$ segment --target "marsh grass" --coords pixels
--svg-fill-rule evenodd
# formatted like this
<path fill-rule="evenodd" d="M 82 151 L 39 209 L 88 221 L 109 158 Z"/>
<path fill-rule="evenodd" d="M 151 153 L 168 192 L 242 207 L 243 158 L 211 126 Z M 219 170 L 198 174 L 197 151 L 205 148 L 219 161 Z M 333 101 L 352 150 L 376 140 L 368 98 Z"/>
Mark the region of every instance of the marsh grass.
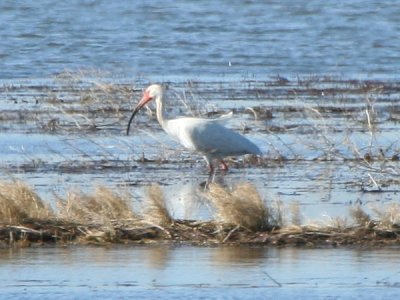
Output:
<path fill-rule="evenodd" d="M 373 213 L 376 215 L 376 219 L 380 221 L 377 223 L 381 229 L 391 230 L 394 228 L 400 228 L 400 205 L 397 203 L 387 205 L 383 206 L 373 206 L 372 209 Z"/>
<path fill-rule="evenodd" d="M 117 122 L 126 118 L 125 113 L 131 109 L 131 99 L 136 97 L 141 90 L 136 89 L 134 84 L 122 84 L 113 80 L 107 72 L 103 72 L 99 70 L 84 70 L 72 71 L 66 70 L 53 78 L 58 89 L 50 89 L 49 93 L 41 98 L 39 102 L 43 104 L 40 114 L 40 117 L 35 121 L 41 130 L 53 132 L 90 132 L 104 128 L 108 128 L 117 125 Z"/>
<path fill-rule="evenodd" d="M 0 223 L 7 224 L 18 224 L 30 219 L 51 219 L 54 215 L 51 208 L 43 202 L 39 196 L 27 185 L 20 181 L 13 181 L 9 182 L 0 182 Z"/>
<path fill-rule="evenodd" d="M 360 226 L 364 226 L 368 225 L 369 222 L 371 222 L 371 218 L 360 206 L 356 206 L 356 207 L 350 209 L 350 213 L 351 217 L 355 224 Z"/>
<path fill-rule="evenodd" d="M 257 231 L 279 226 L 281 225 L 272 214 L 270 209 L 265 204 L 260 195 L 254 186 L 248 183 L 242 183 L 244 184 L 239 184 L 231 189 L 228 189 L 216 184 L 211 184 L 209 188 L 208 197 L 214 209 L 215 219 L 220 222 L 240 226 L 252 231 Z"/>
<path fill-rule="evenodd" d="M 83 224 L 99 224 L 112 226 L 113 222 L 128 220 L 135 220 L 138 218 L 131 206 L 131 199 L 126 195 L 122 195 L 112 191 L 105 187 L 96 187 L 94 194 L 85 194 L 81 192 L 70 192 L 66 199 L 58 198 L 59 216 L 67 220 Z"/>
<path fill-rule="evenodd" d="M 173 220 L 167 208 L 165 199 L 162 191 L 159 185 L 150 185 L 147 190 L 147 197 L 144 204 L 144 215 L 143 213 L 144 220 L 151 224 L 155 224 L 161 226 L 167 226 L 172 224 Z"/>
<path fill-rule="evenodd" d="M 391 205 L 372 209 L 375 219 L 363 211 L 361 207 L 356 207 L 351 211 L 350 218 L 333 218 L 326 224 L 301 224 L 301 215 L 299 207 L 294 204 L 286 210 L 280 202 L 265 202 L 254 186 L 248 183 L 241 183 L 229 188 L 212 183 L 206 194 L 214 211 L 214 220 L 207 221 L 185 220 L 174 220 L 170 214 L 161 188 L 156 185 L 149 186 L 142 213 L 135 212 L 132 207 L 132 196 L 127 193 L 118 193 L 104 187 L 99 187 L 92 193 L 71 192 L 65 199 L 59 198 L 57 209 L 53 211 L 30 187 L 19 181 L 0 182 L 0 245 L 11 244 L 28 245 L 32 242 L 91 243 L 101 244 L 116 243 L 141 243 L 169 241 L 173 242 L 199 244 L 243 243 L 252 244 L 324 246 L 357 244 L 379 245 L 390 244 L 400 244 L 400 205 Z M 287 221 L 289 212 L 292 216 L 291 222 Z"/>
<path fill-rule="evenodd" d="M 250 121 L 252 134 L 265 134 L 266 138 L 260 139 L 268 152 L 256 161 L 239 160 L 236 166 L 256 165 L 261 166 L 286 161 L 309 160 L 334 161 L 343 160 L 354 163 L 357 167 L 366 171 L 362 179 L 364 185 L 368 186 L 371 175 L 379 186 L 400 176 L 397 164 L 399 153 L 400 138 L 388 142 L 380 140 L 380 131 L 387 120 L 393 122 L 393 116 L 397 116 L 399 106 L 394 97 L 389 98 L 385 95 L 395 94 L 399 92 L 399 83 L 347 80 L 342 78 L 330 77 L 307 76 L 289 81 L 278 76 L 271 81 L 222 82 L 217 84 L 192 81 L 172 83 L 165 83 L 168 89 L 171 110 L 180 109 L 172 114 L 200 116 L 215 118 L 223 114 L 219 108 L 224 101 L 232 101 L 230 109 L 234 111 L 234 119 L 242 118 L 241 122 Z M 115 160 L 115 152 L 93 141 L 98 138 L 97 133 L 107 135 L 124 134 L 129 113 L 139 97 L 145 81 L 120 82 L 103 70 L 90 70 L 64 71 L 54 78 L 55 86 L 37 86 L 39 92 L 37 96 L 39 108 L 34 112 L 11 111 L 19 115 L 26 126 L 26 118 L 34 117 L 38 130 L 59 134 L 78 133 L 95 146 L 105 160 Z M 150 130 L 147 121 L 145 126 L 138 121 L 138 131 L 153 139 L 140 142 L 142 149 L 153 148 L 160 149 L 151 158 L 145 157 L 150 161 L 182 161 L 182 147 L 163 143 L 159 136 Z M 251 107 L 236 105 L 235 101 L 244 99 L 255 102 L 260 100 L 274 98 L 274 89 L 281 84 L 282 89 L 278 99 L 282 104 L 260 111 L 259 105 Z M 81 147 L 76 147 L 71 143 L 71 148 L 81 154 L 84 159 L 95 159 L 95 154 L 83 151 Z M 126 147 L 119 144 L 114 147 L 124 147 L 127 155 L 134 153 L 140 156 L 144 151 L 139 151 L 127 142 Z M 242 117 L 250 112 L 255 116 L 259 116 L 262 121 L 247 120 Z M 35 162 L 35 156 L 25 151 L 20 151 L 30 161 Z M 293 140 L 286 138 L 285 132 L 290 133 L 296 130 L 301 134 L 294 134 Z M 296 123 L 289 123 L 290 119 L 296 119 Z M 155 129 L 161 130 L 157 123 Z M 12 96 L 18 99 L 18 93 Z M 384 103 L 389 101 L 390 107 Z M 285 121 L 282 126 L 281 117 Z M 64 155 L 60 152 L 53 154 Z M 271 115 L 275 120 L 271 122 Z M 14 121 L 19 117 L 13 117 Z"/>

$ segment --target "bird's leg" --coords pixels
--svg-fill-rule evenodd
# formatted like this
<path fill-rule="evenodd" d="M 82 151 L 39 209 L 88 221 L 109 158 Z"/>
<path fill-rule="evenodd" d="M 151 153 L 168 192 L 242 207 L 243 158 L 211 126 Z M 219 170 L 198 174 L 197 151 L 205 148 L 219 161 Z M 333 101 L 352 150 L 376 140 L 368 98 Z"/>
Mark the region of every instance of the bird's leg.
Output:
<path fill-rule="evenodd" d="M 215 176 L 217 170 L 218 169 L 214 167 L 212 161 L 209 164 L 209 175 L 204 187 L 204 189 L 205 191 L 208 187 L 210 183 L 214 182 Z"/>
<path fill-rule="evenodd" d="M 229 171 L 227 170 L 229 169 L 227 164 L 221 159 L 220 162 L 220 169 L 224 171 L 225 172 Z"/>
<path fill-rule="evenodd" d="M 213 182 L 214 182 L 215 176 L 217 171 L 217 167 L 216 169 L 211 163 L 210 168 L 209 179 L 210 183 Z"/>

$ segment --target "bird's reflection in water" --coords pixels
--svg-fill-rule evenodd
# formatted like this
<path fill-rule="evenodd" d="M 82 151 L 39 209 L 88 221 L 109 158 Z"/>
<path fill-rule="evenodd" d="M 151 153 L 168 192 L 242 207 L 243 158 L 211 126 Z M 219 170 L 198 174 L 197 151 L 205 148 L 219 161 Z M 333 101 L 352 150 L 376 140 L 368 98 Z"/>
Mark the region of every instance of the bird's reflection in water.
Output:
<path fill-rule="evenodd" d="M 145 266 L 151 268 L 156 269 L 163 269 L 167 267 L 172 257 L 171 258 L 172 251 L 171 247 L 164 245 L 153 245 L 146 247 L 146 251 L 142 251 L 143 257 L 143 262 L 147 265 Z"/>
<path fill-rule="evenodd" d="M 177 219 L 194 220 L 203 220 L 211 218 L 211 212 L 209 208 L 208 202 L 205 196 L 204 191 L 204 187 L 200 186 L 199 181 L 192 181 L 188 182 L 182 183 L 170 186 L 164 190 L 166 195 L 166 199 L 169 210 L 173 217 Z"/>
<path fill-rule="evenodd" d="M 220 246 L 215 248 L 211 253 L 211 259 L 214 264 L 221 266 L 228 265 L 226 266 L 231 266 L 232 264 L 239 263 L 244 266 L 254 267 L 252 266 L 257 265 L 264 263 L 264 259 L 266 258 L 268 253 L 267 248 L 263 247 L 257 247 L 239 246 Z"/>
<path fill-rule="evenodd" d="M 214 209 L 211 206 L 210 197 L 208 188 L 205 188 L 205 180 L 198 178 L 190 181 L 180 183 L 165 187 L 163 190 L 165 194 L 165 198 L 167 202 L 167 206 L 173 218 L 177 219 L 194 220 L 213 220 Z M 215 177 L 215 181 L 211 184 L 217 185 L 225 189 L 230 189 L 233 183 L 222 174 Z"/>

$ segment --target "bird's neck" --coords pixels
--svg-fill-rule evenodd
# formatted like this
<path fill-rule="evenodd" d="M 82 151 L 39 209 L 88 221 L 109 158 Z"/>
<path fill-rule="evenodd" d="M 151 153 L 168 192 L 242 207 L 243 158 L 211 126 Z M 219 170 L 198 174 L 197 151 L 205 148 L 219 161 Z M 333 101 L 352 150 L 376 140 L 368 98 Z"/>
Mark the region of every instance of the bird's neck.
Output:
<path fill-rule="evenodd" d="M 161 126 L 165 129 L 166 124 L 167 120 L 165 109 L 165 107 L 163 104 L 162 94 L 156 98 L 156 113 L 157 119 Z"/>

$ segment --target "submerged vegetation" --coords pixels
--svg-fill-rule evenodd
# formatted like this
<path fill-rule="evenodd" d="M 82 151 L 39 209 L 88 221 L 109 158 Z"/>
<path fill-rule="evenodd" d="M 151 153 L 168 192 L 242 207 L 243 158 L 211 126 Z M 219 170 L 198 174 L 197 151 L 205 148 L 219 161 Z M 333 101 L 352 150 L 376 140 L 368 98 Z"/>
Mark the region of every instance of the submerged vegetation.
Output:
<path fill-rule="evenodd" d="M 263 199 L 254 186 L 247 183 L 228 188 L 215 184 L 211 184 L 209 190 L 204 192 L 209 200 L 214 213 L 214 218 L 208 221 L 182 220 L 173 219 L 168 210 L 162 190 L 157 184 L 149 187 L 146 200 L 140 214 L 132 208 L 132 198 L 127 194 L 120 194 L 100 186 L 91 195 L 78 192 L 69 193 L 65 199 L 59 198 L 57 208 L 52 210 L 28 185 L 18 181 L 0 182 L 0 242 L 2 247 L 39 245 L 51 243 L 62 244 L 84 244 L 91 243 L 102 245 L 113 243 L 187 243 L 199 245 L 240 244 L 286 246 L 285 245 L 313 247 L 366 246 L 400 245 L 400 205 L 394 205 L 374 210 L 375 218 L 371 217 L 359 207 L 353 208 L 351 212 L 352 219 L 351 223 L 347 220 L 337 220 L 328 224 L 299 224 L 299 207 L 293 207 L 288 210 Z M 287 221 L 291 212 L 293 221 Z"/>

